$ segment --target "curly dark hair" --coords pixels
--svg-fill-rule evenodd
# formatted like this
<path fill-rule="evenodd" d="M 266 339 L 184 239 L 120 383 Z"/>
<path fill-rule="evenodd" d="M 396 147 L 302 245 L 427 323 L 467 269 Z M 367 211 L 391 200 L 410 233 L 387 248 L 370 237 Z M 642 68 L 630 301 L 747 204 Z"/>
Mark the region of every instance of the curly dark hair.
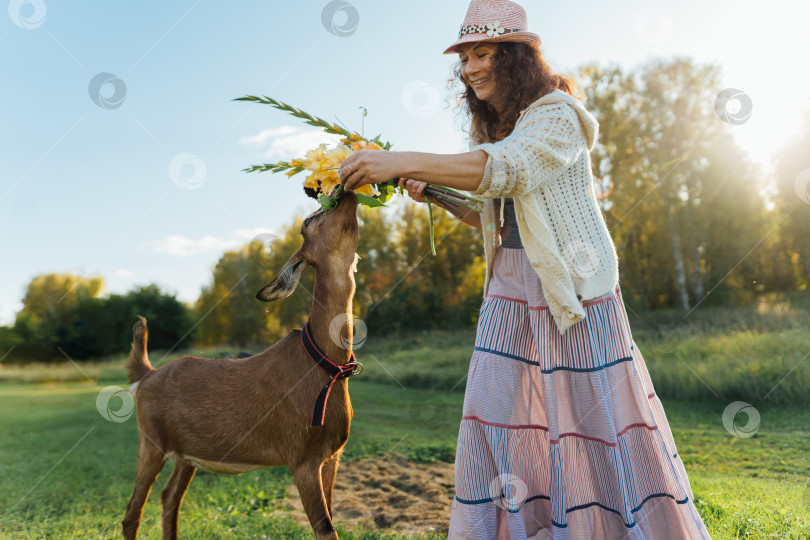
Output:
<path fill-rule="evenodd" d="M 454 80 L 460 81 L 464 88 L 458 96 L 458 101 L 463 111 L 471 117 L 470 131 L 478 139 L 484 141 L 495 141 L 509 135 L 513 130 L 521 111 L 541 97 L 557 89 L 574 95 L 575 82 L 570 78 L 560 74 L 555 74 L 545 60 L 542 51 L 526 43 L 512 42 L 500 42 L 494 56 L 496 89 L 504 105 L 500 116 L 492 105 L 477 98 L 472 88 L 462 77 L 460 61 L 454 69 Z M 497 137 L 500 132 L 504 137 Z"/>

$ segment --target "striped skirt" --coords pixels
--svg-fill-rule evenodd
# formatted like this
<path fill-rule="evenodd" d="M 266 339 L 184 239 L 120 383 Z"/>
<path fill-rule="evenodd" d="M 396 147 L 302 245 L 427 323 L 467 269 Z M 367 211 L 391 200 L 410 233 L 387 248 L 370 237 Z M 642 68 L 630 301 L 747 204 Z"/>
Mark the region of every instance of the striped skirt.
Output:
<path fill-rule="evenodd" d="M 449 529 L 450 539 L 490 539 L 685 540 L 710 538 L 693 503 L 693 494 L 661 404 L 655 393 L 644 361 L 632 339 L 620 289 L 584 303 L 587 318 L 560 335 L 549 312 L 539 280 L 523 249 L 500 248 L 495 256 L 489 290 L 481 310 L 474 351 L 469 370 L 455 465 L 456 490 Z"/>

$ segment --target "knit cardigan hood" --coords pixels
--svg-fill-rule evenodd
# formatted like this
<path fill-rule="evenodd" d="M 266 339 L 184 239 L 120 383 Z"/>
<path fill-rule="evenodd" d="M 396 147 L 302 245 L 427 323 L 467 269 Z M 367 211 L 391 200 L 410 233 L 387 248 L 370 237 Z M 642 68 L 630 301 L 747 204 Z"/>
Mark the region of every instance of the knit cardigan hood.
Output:
<path fill-rule="evenodd" d="M 472 194 L 485 200 L 482 223 L 487 269 L 484 294 L 488 291 L 493 262 L 503 218 L 503 207 L 498 220 L 493 199 L 507 197 L 514 199 L 518 227 L 522 243 L 532 266 L 541 280 L 544 294 L 551 314 L 561 334 L 586 316 L 582 301 L 600 296 L 611 291 L 618 284 L 618 264 L 615 248 L 596 200 L 593 196 L 590 154 L 598 136 L 598 122 L 577 99 L 562 91 L 555 90 L 532 103 L 522 111 L 511 134 L 500 142 L 479 144 L 474 140 L 470 141 L 471 150 L 482 150 L 489 154 L 481 184 Z"/>

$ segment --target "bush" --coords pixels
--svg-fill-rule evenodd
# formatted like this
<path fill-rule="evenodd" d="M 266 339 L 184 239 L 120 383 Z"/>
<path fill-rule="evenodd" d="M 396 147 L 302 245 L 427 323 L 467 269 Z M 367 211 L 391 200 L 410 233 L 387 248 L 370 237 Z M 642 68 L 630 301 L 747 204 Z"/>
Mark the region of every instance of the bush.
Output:
<path fill-rule="evenodd" d="M 187 308 L 173 296 L 164 294 L 155 284 L 139 288 L 124 295 L 112 295 L 102 298 L 84 297 L 58 321 L 40 321 L 34 316 L 23 312 L 19 313 L 13 327 L 0 327 L 0 356 L 5 355 L 4 363 L 16 363 L 64 361 L 66 355 L 73 360 L 87 360 L 128 352 L 132 337 L 132 327 L 139 314 L 150 320 L 150 347 L 157 349 L 171 349 L 190 343 L 193 322 Z"/>

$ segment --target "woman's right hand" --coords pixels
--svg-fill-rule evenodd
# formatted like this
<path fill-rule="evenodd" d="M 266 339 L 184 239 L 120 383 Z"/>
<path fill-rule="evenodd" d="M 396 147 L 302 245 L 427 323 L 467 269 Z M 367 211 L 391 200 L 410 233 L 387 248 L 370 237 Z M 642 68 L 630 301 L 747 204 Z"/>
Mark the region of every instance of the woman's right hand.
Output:
<path fill-rule="evenodd" d="M 428 184 L 426 182 L 410 179 L 400 178 L 399 182 L 399 186 L 407 191 L 409 196 L 416 202 L 427 202 L 425 198 L 422 194 L 423 191 Z"/>

